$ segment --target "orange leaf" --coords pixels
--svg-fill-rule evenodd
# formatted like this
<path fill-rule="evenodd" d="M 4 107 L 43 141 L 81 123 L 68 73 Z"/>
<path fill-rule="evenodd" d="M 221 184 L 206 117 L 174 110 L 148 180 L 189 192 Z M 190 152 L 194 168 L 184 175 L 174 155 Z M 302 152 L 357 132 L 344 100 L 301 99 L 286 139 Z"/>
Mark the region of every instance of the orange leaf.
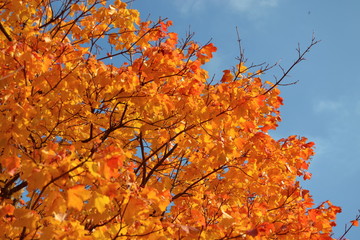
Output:
<path fill-rule="evenodd" d="M 235 77 L 231 74 L 230 70 L 224 70 L 223 73 L 224 73 L 222 78 L 221 81 L 222 83 L 227 82 L 231 82 L 234 78 Z"/>
<path fill-rule="evenodd" d="M 12 176 L 14 175 L 17 170 L 20 166 L 20 158 L 16 157 L 10 157 L 6 159 L 1 163 L 4 168 L 6 168 L 8 174 Z"/>
<path fill-rule="evenodd" d="M 355 227 L 359 226 L 359 224 L 358 220 L 352 220 L 351 222 L 353 226 L 357 226 Z"/>
<path fill-rule="evenodd" d="M 67 192 L 68 201 L 67 202 L 68 207 L 73 208 L 79 211 L 82 209 L 84 201 L 90 198 L 91 196 L 91 195 L 90 191 L 86 190 L 84 185 L 77 185 L 75 186 L 70 188 Z"/>
<path fill-rule="evenodd" d="M 122 157 L 120 156 L 112 156 L 111 158 L 107 160 L 107 164 L 110 168 L 115 169 L 116 167 L 116 169 L 122 166 Z"/>
<path fill-rule="evenodd" d="M 7 214 L 8 216 L 13 215 L 14 210 L 15 208 L 14 206 L 10 204 L 6 204 L 6 205 L 0 208 L 0 215 L 1 217 L 5 217 Z"/>
<path fill-rule="evenodd" d="M 311 179 L 312 175 L 311 173 L 307 172 L 306 172 L 303 177 L 304 180 L 308 180 Z"/>

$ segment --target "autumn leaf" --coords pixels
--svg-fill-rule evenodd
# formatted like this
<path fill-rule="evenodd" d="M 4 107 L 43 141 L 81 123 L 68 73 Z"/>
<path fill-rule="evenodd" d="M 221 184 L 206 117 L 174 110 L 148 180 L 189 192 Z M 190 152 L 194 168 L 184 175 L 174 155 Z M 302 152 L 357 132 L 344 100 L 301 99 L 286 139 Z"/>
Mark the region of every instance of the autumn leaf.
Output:
<path fill-rule="evenodd" d="M 351 222 L 353 226 L 354 226 L 358 227 L 359 225 L 359 224 L 358 220 L 352 220 Z"/>
<path fill-rule="evenodd" d="M 221 80 L 222 83 L 230 82 L 230 81 L 234 80 L 234 76 L 231 74 L 230 70 L 224 70 L 223 72 L 223 76 Z"/>
<path fill-rule="evenodd" d="M 16 227 L 25 227 L 30 229 L 34 229 L 36 228 L 36 224 L 39 219 L 39 215 L 34 211 L 28 209 L 18 208 L 14 210 L 14 216 L 16 220 L 14 221 L 13 226 Z"/>
<path fill-rule="evenodd" d="M 307 180 L 311 179 L 312 175 L 311 173 L 307 172 L 305 173 L 303 178 L 305 179 L 303 180 Z"/>
<path fill-rule="evenodd" d="M 84 204 L 84 201 L 88 200 L 91 196 L 91 192 L 90 191 L 86 189 L 84 185 L 77 185 L 73 187 L 72 187 L 67 190 L 67 205 L 69 208 L 73 208 L 79 211 L 81 211 L 82 208 Z"/>
<path fill-rule="evenodd" d="M 6 204 L 5 206 L 0 207 L 0 216 L 6 221 L 10 221 L 12 220 L 15 208 L 14 206 L 10 204 Z"/>
<path fill-rule="evenodd" d="M 21 162 L 19 157 L 13 156 L 15 157 L 11 157 L 4 159 L 1 163 L 4 168 L 5 168 L 7 173 L 11 176 L 13 176 L 16 172 L 20 166 Z"/>
<path fill-rule="evenodd" d="M 110 202 L 110 198 L 108 196 L 104 195 L 97 194 L 95 195 L 94 204 L 95 208 L 97 209 L 99 213 L 103 213 L 106 209 L 106 207 Z"/>

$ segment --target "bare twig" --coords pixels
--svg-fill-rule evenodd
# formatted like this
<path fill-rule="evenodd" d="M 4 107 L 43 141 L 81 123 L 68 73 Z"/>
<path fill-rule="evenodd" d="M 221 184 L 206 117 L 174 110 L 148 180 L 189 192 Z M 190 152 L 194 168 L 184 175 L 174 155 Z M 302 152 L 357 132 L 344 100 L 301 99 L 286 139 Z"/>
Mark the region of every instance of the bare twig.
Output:
<path fill-rule="evenodd" d="M 290 67 L 286 70 L 285 70 L 281 67 L 283 74 L 279 80 L 278 78 L 273 86 L 272 86 L 261 95 L 265 95 L 271 91 L 276 87 L 279 86 L 283 86 L 295 84 L 297 82 L 295 82 L 288 84 L 282 84 L 282 82 L 288 75 L 293 68 L 302 61 L 306 60 L 305 59 L 304 56 L 308 53 L 313 46 L 320 42 L 318 39 L 317 41 L 315 37 L 313 34 L 312 39 L 310 45 L 303 51 L 301 51 L 300 46 L 299 44 L 297 49 L 296 49 L 298 53 L 298 57 Z"/>
<path fill-rule="evenodd" d="M 345 229 L 344 234 L 337 240 L 343 240 L 347 233 L 351 230 L 354 225 L 354 223 L 352 223 L 348 228 L 346 224 L 345 227 Z M 359 221 L 360 219 L 360 214 L 356 215 L 355 221 Z M 360 213 L 360 210 L 357 211 Z"/>
<path fill-rule="evenodd" d="M 237 39 L 239 50 L 239 57 L 236 59 L 239 60 L 241 62 L 245 62 L 248 60 L 246 59 L 245 58 L 245 53 L 243 48 L 242 48 L 240 35 L 239 32 L 238 27 L 236 27 Z"/>
<path fill-rule="evenodd" d="M 251 69 L 255 68 L 256 69 L 260 69 L 256 72 L 248 75 L 247 78 L 251 78 L 256 76 L 269 70 L 278 65 L 277 64 L 277 63 L 271 65 L 264 62 L 259 64 L 251 63 L 248 67 L 247 65 L 245 70 L 241 69 L 244 63 L 246 63 L 248 59 L 246 58 L 245 57 L 245 51 L 242 46 L 241 41 L 240 34 L 238 28 L 239 27 L 236 27 L 237 39 L 239 51 L 239 56 L 235 58 L 239 63 L 236 68 L 234 66 L 233 71 L 234 77 L 233 81 L 239 80 L 238 79 L 240 75 L 241 77 L 241 74 L 246 72 Z"/>

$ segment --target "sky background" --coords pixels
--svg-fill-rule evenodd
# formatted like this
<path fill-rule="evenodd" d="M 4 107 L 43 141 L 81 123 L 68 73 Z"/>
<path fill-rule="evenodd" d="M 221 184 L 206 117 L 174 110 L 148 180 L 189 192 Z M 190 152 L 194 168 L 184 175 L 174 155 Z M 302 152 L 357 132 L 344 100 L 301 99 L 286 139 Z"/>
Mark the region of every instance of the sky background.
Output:
<path fill-rule="evenodd" d="M 206 69 L 220 80 L 223 69 L 228 69 L 238 63 L 235 59 L 239 54 L 236 31 L 237 26 L 248 63 L 280 63 L 282 67 L 287 68 L 296 60 L 298 42 L 303 50 L 310 44 L 313 33 L 321 42 L 312 48 L 305 61 L 297 65 L 286 82 L 300 81 L 295 85 L 280 88 L 285 105 L 281 109 L 282 121 L 276 131 L 272 133 L 275 139 L 295 135 L 305 136 L 316 143 L 316 154 L 313 158 L 310 171 L 313 175 L 312 179 L 303 183 L 303 187 L 310 190 L 317 204 L 329 199 L 334 204 L 342 207 L 343 212 L 338 215 L 337 226 L 333 237 L 338 238 L 344 233 L 345 224 L 356 217 L 360 208 L 360 189 L 359 184 L 360 162 L 360 132 L 359 128 L 360 108 L 360 59 L 360 0 L 337 1 L 333 0 L 176 0 L 135 0 L 130 6 L 140 11 L 143 21 L 147 18 L 156 20 L 160 17 L 174 21 L 170 31 L 177 32 L 181 39 L 190 28 L 195 34 L 194 40 L 201 43 L 212 41 L 218 49 L 212 61 L 206 65 Z M 274 80 L 273 75 L 280 76 L 281 73 L 277 67 L 261 77 L 265 80 Z M 360 239 L 360 228 L 353 228 L 347 236 L 348 239 Z"/>

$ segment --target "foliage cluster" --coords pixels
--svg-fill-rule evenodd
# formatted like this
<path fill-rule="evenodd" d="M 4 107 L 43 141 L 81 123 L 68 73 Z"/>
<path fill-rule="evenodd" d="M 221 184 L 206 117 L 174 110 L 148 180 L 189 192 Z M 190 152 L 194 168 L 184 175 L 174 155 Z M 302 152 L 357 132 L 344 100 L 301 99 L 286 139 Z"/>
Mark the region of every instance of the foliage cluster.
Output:
<path fill-rule="evenodd" d="M 192 40 L 191 34 L 181 41 L 176 34 L 168 31 L 171 21 L 141 21 L 138 11 L 128 9 L 126 3 L 116 0 L 110 4 L 101 0 L 24 0 L 20 1 L 0 0 L 0 190 L 0 239 L 265 239 L 330 239 L 335 217 L 341 210 L 327 201 L 315 207 L 309 191 L 301 188 L 297 178 L 309 179 L 312 175 L 307 172 L 310 158 L 313 154 L 313 143 L 302 137 L 293 136 L 275 141 L 268 133 L 280 122 L 279 107 L 283 104 L 276 84 L 260 80 L 261 71 L 253 71 L 241 62 L 231 70 L 224 70 L 222 77 L 213 83 L 209 82 L 208 74 L 202 67 L 217 49 L 210 43 L 201 45 Z"/>

